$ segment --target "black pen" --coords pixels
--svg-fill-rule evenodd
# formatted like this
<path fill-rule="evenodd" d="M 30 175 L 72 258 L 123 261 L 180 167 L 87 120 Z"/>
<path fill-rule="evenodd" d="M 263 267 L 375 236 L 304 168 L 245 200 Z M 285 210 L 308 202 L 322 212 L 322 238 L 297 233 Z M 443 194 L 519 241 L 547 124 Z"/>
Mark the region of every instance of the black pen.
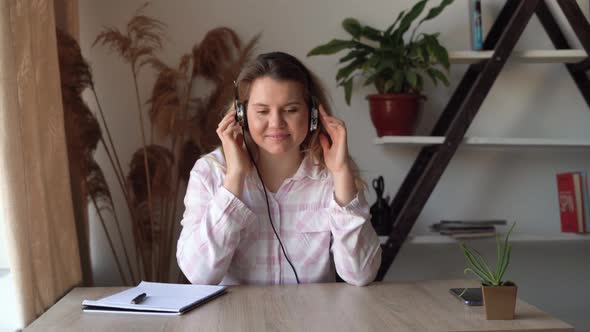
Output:
<path fill-rule="evenodd" d="M 139 304 L 146 298 L 147 294 L 146 293 L 142 293 L 140 294 L 131 300 L 131 304 Z"/>

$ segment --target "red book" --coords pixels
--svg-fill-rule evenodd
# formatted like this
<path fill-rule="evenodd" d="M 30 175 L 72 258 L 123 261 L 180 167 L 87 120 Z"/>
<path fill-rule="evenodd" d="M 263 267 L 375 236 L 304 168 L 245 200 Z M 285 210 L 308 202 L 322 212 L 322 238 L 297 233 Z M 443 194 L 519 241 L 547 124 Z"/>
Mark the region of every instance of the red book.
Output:
<path fill-rule="evenodd" d="M 571 172 L 566 173 L 561 173 L 557 174 L 557 185 L 560 211 L 561 225 L 561 232 L 584 232 L 584 214 L 582 202 L 581 177 L 579 173 Z"/>

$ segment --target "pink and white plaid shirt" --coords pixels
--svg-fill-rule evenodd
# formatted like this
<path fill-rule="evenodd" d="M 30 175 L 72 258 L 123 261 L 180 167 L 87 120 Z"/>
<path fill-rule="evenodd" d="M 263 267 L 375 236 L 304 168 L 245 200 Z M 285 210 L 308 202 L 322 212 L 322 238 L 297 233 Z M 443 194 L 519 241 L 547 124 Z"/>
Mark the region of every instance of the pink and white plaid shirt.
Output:
<path fill-rule="evenodd" d="M 225 160 L 219 148 L 197 160 L 192 170 L 185 199 L 185 211 L 181 223 L 183 227 L 177 245 L 177 259 L 179 266 L 189 281 L 195 284 L 296 284 L 295 275 L 285 258 L 269 222 L 263 189 L 254 168 L 246 178 L 241 200 L 223 187 Z M 334 267 L 342 279 L 353 285 L 365 285 L 373 281 L 381 262 L 381 251 L 379 239 L 369 221 L 370 217 L 368 206 L 361 192 L 345 207 L 338 206 L 334 198 L 334 183 L 330 172 L 315 165 L 306 157 L 293 177 L 286 179 L 275 194 L 267 191 L 272 219 L 286 252 L 296 271 L 301 283 L 331 282 L 335 280 Z"/>

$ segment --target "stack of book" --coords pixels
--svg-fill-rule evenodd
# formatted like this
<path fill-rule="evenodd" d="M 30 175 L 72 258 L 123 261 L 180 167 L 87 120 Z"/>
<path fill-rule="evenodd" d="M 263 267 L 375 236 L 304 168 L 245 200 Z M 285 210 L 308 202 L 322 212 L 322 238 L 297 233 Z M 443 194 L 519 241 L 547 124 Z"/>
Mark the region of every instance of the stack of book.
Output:
<path fill-rule="evenodd" d="M 474 238 L 493 237 L 496 233 L 496 226 L 501 225 L 506 225 L 506 220 L 442 220 L 438 223 L 432 224 L 430 227 L 432 231 L 437 232 L 442 235 L 446 235 L 451 237 L 460 239 L 467 238 Z"/>
<path fill-rule="evenodd" d="M 560 218 L 561 224 L 561 231 L 567 233 L 587 233 L 590 229 L 590 197 L 588 179 L 588 175 L 586 171 L 581 171 L 577 172 L 557 173 L 557 186 Z"/>

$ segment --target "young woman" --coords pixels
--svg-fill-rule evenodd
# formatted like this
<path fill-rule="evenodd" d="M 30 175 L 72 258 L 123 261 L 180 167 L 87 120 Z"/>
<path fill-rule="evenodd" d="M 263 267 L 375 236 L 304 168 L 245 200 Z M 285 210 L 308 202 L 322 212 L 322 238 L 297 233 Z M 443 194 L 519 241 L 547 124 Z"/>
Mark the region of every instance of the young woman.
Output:
<path fill-rule="evenodd" d="M 235 104 L 219 123 L 217 131 L 222 146 L 199 159 L 192 169 L 185 199 L 185 211 L 181 223 L 183 227 L 177 246 L 177 258 L 179 266 L 189 281 L 195 284 L 285 284 L 335 281 L 335 270 L 344 281 L 355 285 L 366 285 L 374 280 L 381 261 L 381 250 L 378 238 L 369 221 L 368 205 L 363 196 L 364 186 L 348 153 L 345 122 L 332 116 L 325 93 L 316 77 L 296 58 L 285 53 L 274 52 L 260 55 L 243 69 L 237 80 Z M 241 116 L 236 118 L 236 106 Z"/>

